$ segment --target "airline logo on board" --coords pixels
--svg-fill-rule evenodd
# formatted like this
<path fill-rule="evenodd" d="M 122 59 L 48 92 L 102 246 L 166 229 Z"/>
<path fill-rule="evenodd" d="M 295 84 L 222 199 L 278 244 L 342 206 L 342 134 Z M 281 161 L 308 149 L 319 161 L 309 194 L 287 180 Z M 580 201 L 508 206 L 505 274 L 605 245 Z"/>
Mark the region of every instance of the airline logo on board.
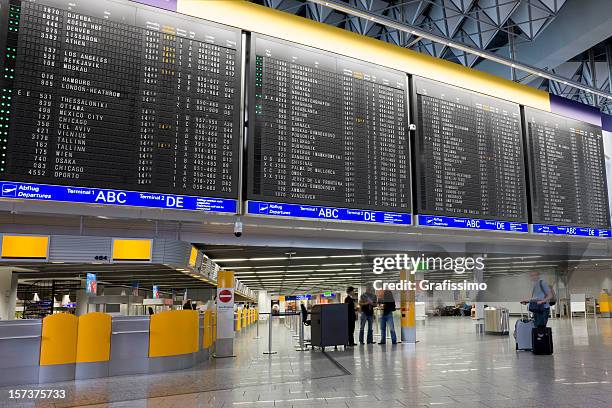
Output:
<path fill-rule="evenodd" d="M 13 184 L 3 184 L 2 187 L 2 196 L 5 197 L 16 197 L 17 186 Z"/>
<path fill-rule="evenodd" d="M 267 213 L 269 208 L 269 206 L 268 204 L 260 203 L 259 206 L 259 213 Z"/>

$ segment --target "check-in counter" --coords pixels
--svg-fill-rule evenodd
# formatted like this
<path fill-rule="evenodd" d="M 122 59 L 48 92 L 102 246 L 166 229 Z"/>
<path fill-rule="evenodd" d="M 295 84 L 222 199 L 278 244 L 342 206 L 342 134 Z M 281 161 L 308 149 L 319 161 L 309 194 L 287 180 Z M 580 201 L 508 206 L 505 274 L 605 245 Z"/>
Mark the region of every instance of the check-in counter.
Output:
<path fill-rule="evenodd" d="M 33 319 L 31 320 L 20 320 L 0 321 L 0 386 L 19 384 L 31 384 L 39 382 L 39 365 L 41 341 L 42 323 L 41 319 Z"/>
<path fill-rule="evenodd" d="M 99 312 L 88 313 L 79 317 L 65 313 L 53 314 L 41 320 L 22 320 L 0 321 L 0 386 L 57 382 L 78 379 L 85 379 L 134 374 L 157 373 L 188 368 L 205 361 L 212 355 L 216 334 L 216 312 L 208 310 L 203 314 L 190 310 L 166 311 L 150 316 L 113 316 Z"/>
<path fill-rule="evenodd" d="M 132 374 L 139 374 L 148 373 L 149 337 L 149 316 L 118 316 L 112 318 L 111 341 L 111 348 L 109 370 L 109 376 L 114 376 Z"/>

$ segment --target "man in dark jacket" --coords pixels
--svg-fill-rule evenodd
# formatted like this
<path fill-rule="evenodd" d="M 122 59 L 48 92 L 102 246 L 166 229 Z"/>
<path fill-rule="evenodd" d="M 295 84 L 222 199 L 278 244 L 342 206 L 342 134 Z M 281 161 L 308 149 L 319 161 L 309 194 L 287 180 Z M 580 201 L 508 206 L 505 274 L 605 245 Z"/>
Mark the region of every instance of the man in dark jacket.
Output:
<path fill-rule="evenodd" d="M 344 302 L 348 304 L 348 346 L 355 346 L 354 338 L 354 334 L 356 318 L 355 295 L 355 287 L 349 286 L 346 291 L 347 295 Z"/>

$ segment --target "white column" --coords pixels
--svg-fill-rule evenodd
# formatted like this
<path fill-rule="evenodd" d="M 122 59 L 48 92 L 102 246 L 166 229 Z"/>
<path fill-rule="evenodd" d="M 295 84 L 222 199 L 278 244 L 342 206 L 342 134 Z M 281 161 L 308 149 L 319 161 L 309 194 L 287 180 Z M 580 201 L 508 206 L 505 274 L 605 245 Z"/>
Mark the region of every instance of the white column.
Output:
<path fill-rule="evenodd" d="M 259 320 L 267 320 L 269 312 L 271 314 L 271 298 L 267 291 L 260 290 L 258 293 L 258 302 Z"/>
<path fill-rule="evenodd" d="M 9 268 L 4 267 L 0 267 L 0 320 L 15 320 L 15 312 L 17 297 L 18 275 Z"/>

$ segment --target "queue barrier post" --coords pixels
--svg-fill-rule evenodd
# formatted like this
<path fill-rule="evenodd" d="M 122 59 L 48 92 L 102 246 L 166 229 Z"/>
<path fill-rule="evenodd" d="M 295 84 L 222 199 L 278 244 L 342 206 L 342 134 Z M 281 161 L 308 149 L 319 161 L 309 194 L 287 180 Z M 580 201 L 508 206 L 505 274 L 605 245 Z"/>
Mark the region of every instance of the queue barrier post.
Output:
<path fill-rule="evenodd" d="M 263 353 L 269 355 L 275 354 L 277 353 L 276 351 L 272 351 L 272 335 L 273 331 L 272 320 L 273 315 L 271 313 L 269 316 L 269 326 L 268 345 L 268 351 Z"/>
<path fill-rule="evenodd" d="M 296 351 L 307 351 L 307 348 L 305 348 L 304 343 L 304 325 L 303 322 L 300 326 L 299 333 L 299 348 L 296 348 Z"/>
<path fill-rule="evenodd" d="M 259 333 L 259 319 L 257 318 L 254 323 L 255 323 L 256 327 L 256 337 L 255 335 L 254 339 L 258 339 L 260 338 Z"/>
<path fill-rule="evenodd" d="M 294 314 L 292 317 L 294 328 L 294 333 L 293 338 L 299 338 L 299 332 L 298 325 L 299 323 L 297 314 Z"/>

